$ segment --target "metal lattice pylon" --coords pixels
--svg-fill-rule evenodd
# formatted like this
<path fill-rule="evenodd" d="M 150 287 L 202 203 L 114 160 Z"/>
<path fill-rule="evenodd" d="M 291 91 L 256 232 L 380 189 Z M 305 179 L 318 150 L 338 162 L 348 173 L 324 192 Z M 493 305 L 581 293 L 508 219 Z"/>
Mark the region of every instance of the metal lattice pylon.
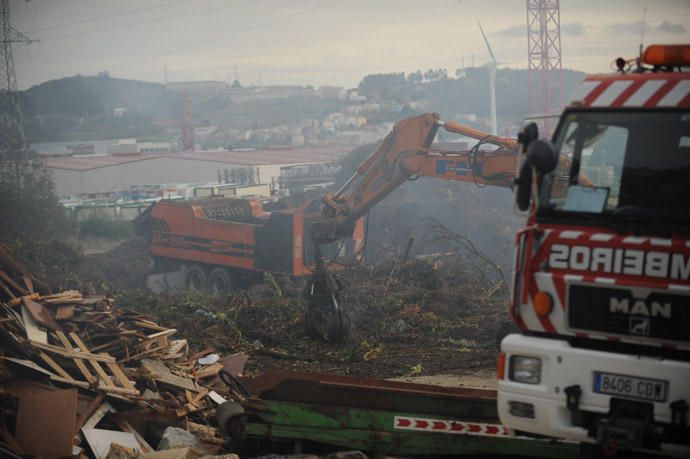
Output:
<path fill-rule="evenodd" d="M 19 102 L 12 48 L 13 44 L 28 44 L 33 41 L 10 26 L 10 13 L 9 0 L 0 0 L 1 39 L 2 53 L 0 60 L 0 78 L 2 82 L 0 86 L 0 149 L 5 150 L 10 148 L 20 150 L 24 148 L 25 141 L 23 127 L 22 115 Z"/>
<path fill-rule="evenodd" d="M 559 0 L 526 0 L 527 12 L 528 42 L 528 61 L 529 77 L 530 111 L 534 113 L 550 113 L 560 111 L 563 105 L 563 81 L 561 55 L 560 22 L 560 15 Z"/>

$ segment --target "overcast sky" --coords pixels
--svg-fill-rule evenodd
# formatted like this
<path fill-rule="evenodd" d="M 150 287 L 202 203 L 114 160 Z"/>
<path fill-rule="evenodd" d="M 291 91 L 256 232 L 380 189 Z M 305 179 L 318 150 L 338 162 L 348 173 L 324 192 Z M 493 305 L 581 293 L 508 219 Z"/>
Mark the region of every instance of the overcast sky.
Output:
<path fill-rule="evenodd" d="M 114 77 L 163 82 L 166 66 L 168 81 L 208 80 L 233 80 L 236 72 L 242 84 L 298 84 L 356 86 L 363 76 L 372 73 L 397 72 L 444 68 L 452 75 L 464 60 L 464 66 L 481 65 L 490 59 L 475 20 L 480 19 L 498 60 L 513 68 L 527 68 L 526 0 L 89 0 L 11 0 L 11 22 L 15 29 L 40 42 L 14 49 L 18 86 L 23 89 L 44 81 L 77 74 L 90 75 L 107 70 Z M 634 57 L 638 49 L 644 8 L 646 12 L 644 43 L 690 43 L 690 0 L 561 0 L 562 55 L 564 68 L 595 72 L 609 71 L 611 62 L 618 56 Z"/>

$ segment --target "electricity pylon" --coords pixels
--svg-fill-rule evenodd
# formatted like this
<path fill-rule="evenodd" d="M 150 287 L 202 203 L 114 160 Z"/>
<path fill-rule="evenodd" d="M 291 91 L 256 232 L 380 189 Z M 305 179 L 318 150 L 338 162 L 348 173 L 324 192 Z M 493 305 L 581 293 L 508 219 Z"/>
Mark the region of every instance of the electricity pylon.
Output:
<path fill-rule="evenodd" d="M 34 41 L 11 27 L 9 0 L 0 0 L 0 17 L 2 56 L 0 56 L 0 105 L 0 150 L 14 149 L 23 150 L 25 143 L 22 115 L 19 102 L 12 48 L 14 44 L 29 44 Z"/>

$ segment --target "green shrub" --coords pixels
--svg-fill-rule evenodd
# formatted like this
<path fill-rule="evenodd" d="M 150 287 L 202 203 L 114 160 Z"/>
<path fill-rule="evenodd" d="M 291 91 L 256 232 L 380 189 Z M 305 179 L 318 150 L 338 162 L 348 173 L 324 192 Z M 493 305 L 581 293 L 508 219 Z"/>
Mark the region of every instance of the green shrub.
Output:
<path fill-rule="evenodd" d="M 81 238 L 96 237 L 110 239 L 124 239 L 132 237 L 133 233 L 132 223 L 129 221 L 118 220 L 100 217 L 89 217 L 88 219 L 78 222 L 78 232 Z"/>

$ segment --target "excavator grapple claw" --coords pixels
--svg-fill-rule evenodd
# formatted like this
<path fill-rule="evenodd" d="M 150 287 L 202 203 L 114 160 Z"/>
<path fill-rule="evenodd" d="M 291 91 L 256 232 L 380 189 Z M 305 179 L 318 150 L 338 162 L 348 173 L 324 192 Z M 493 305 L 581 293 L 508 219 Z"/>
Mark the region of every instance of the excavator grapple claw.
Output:
<path fill-rule="evenodd" d="M 348 335 L 351 321 L 341 304 L 339 298 L 339 293 L 343 288 L 342 284 L 335 274 L 326 267 L 321 257 L 317 255 L 317 259 L 313 273 L 306 286 L 306 292 L 307 307 L 305 318 L 306 330 L 311 338 L 331 342 L 336 342 Z"/>

